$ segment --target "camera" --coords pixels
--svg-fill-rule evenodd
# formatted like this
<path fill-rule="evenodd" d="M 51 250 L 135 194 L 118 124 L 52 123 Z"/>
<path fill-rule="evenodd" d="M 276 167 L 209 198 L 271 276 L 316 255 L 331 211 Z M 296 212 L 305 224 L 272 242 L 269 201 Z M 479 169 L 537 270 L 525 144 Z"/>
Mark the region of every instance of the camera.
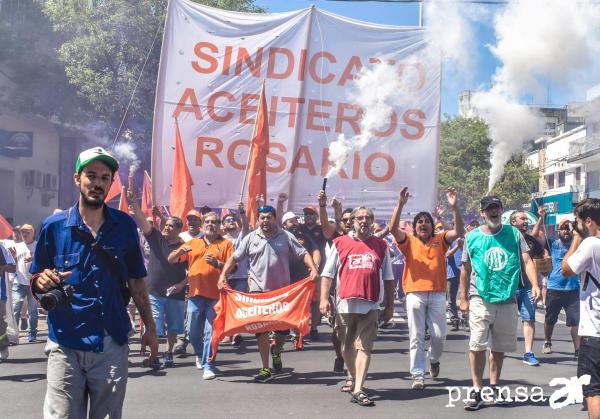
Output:
<path fill-rule="evenodd" d="M 577 232 L 581 237 L 582 233 L 578 228 L 577 223 L 577 221 L 575 219 L 574 221 L 570 221 L 571 226 L 571 230 Z"/>
<path fill-rule="evenodd" d="M 61 283 L 44 293 L 38 294 L 39 301 L 42 308 L 48 311 L 55 309 L 58 305 L 63 304 L 70 301 L 74 291 L 73 285 L 68 284 L 63 280 Z"/>

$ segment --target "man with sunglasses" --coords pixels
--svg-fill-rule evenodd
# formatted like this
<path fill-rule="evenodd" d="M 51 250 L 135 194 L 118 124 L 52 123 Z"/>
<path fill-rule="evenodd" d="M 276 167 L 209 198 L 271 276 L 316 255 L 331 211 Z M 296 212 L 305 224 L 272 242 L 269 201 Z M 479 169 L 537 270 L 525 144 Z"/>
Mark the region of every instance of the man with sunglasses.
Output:
<path fill-rule="evenodd" d="M 318 278 L 318 271 L 310 255 L 295 238 L 292 234 L 278 227 L 276 211 L 272 206 L 263 205 L 258 208 L 258 228 L 248 234 L 225 264 L 219 280 L 219 288 L 223 287 L 228 281 L 228 276 L 233 270 L 236 264 L 245 258 L 249 261 L 249 276 L 248 280 L 249 292 L 260 293 L 276 290 L 290 284 L 290 273 L 289 266 L 291 258 L 302 259 L 314 281 Z M 269 367 L 269 353 L 270 349 L 269 332 L 257 334 L 257 341 L 262 363 L 262 367 L 254 378 L 257 383 L 264 383 L 272 379 L 272 373 Z M 282 370 L 281 353 L 285 337 L 289 334 L 289 330 L 275 332 L 275 344 L 271 349 L 273 369 L 279 374 Z"/>
<path fill-rule="evenodd" d="M 577 374 L 580 378 L 586 375 L 590 377 L 589 384 L 583 386 L 583 394 L 586 399 L 589 418 L 600 418 L 600 273 L 600 199 L 588 198 L 579 203 L 574 210 L 576 221 L 571 232 L 573 238 L 569 249 L 562 260 L 562 274 L 566 276 L 581 274 L 582 287 L 579 294 L 580 304 L 580 320 L 578 330 L 580 341 Z"/>
<path fill-rule="evenodd" d="M 334 278 L 337 282 L 336 299 L 337 314 L 335 327 L 342 347 L 342 351 L 349 375 L 342 390 L 352 395 L 351 401 L 361 406 L 370 406 L 375 404 L 364 391 L 363 386 L 366 378 L 374 341 L 377 335 L 380 302 L 385 301 L 383 320 L 388 321 L 392 318 L 394 307 L 394 282 L 387 242 L 379 237 L 374 236 L 372 227 L 374 219 L 373 211 L 365 207 L 358 207 L 352 212 L 353 230 L 348 234 L 335 239 L 328 255 L 321 279 L 320 310 L 324 315 L 330 311 L 329 291 Z"/>
<path fill-rule="evenodd" d="M 188 281 L 189 285 L 187 315 L 187 332 L 196 356 L 196 365 L 198 369 L 203 369 L 203 379 L 208 380 L 215 378 L 214 360 L 212 358 L 210 341 L 212 334 L 212 326 L 216 314 L 214 308 L 219 298 L 218 279 L 225 263 L 233 253 L 233 244 L 219 235 L 220 221 L 218 215 L 212 211 L 202 215 L 202 223 L 203 237 L 193 239 L 169 254 L 168 260 L 171 264 L 188 261 Z"/>

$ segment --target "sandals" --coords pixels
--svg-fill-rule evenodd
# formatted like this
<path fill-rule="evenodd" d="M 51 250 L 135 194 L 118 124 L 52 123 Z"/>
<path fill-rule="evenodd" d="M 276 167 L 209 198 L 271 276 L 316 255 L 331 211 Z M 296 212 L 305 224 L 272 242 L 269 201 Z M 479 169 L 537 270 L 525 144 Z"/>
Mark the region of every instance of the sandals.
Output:
<path fill-rule="evenodd" d="M 370 399 L 367 394 L 363 391 L 362 391 L 357 392 L 352 394 L 351 402 L 354 403 L 358 404 L 360 406 L 374 406 L 375 402 Z"/>
<path fill-rule="evenodd" d="M 341 392 L 352 393 L 354 388 L 354 382 L 352 378 L 348 378 L 345 380 L 345 384 L 341 387 Z"/>

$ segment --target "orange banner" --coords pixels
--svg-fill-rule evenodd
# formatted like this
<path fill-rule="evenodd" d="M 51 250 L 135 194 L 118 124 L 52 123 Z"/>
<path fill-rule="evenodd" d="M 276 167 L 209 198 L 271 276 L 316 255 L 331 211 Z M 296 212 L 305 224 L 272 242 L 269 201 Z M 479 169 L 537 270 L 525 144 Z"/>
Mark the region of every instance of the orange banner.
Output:
<path fill-rule="evenodd" d="M 258 333 L 278 330 L 297 329 L 301 335 L 308 334 L 310 327 L 310 305 L 316 284 L 309 278 L 303 280 L 277 290 L 263 293 L 243 293 L 227 288 L 221 291 L 220 298 L 215 307 L 216 316 L 213 325 L 213 332 L 211 342 L 213 359 L 216 355 L 219 342 L 226 336 L 232 336 L 238 333 Z"/>

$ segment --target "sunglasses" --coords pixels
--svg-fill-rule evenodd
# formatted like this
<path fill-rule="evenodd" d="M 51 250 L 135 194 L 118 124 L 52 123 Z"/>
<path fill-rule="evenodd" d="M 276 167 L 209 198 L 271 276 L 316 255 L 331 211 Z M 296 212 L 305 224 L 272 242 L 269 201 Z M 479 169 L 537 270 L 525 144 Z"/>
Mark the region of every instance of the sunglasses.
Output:
<path fill-rule="evenodd" d="M 227 217 L 222 220 L 225 222 L 233 222 L 236 220 L 232 217 Z"/>

